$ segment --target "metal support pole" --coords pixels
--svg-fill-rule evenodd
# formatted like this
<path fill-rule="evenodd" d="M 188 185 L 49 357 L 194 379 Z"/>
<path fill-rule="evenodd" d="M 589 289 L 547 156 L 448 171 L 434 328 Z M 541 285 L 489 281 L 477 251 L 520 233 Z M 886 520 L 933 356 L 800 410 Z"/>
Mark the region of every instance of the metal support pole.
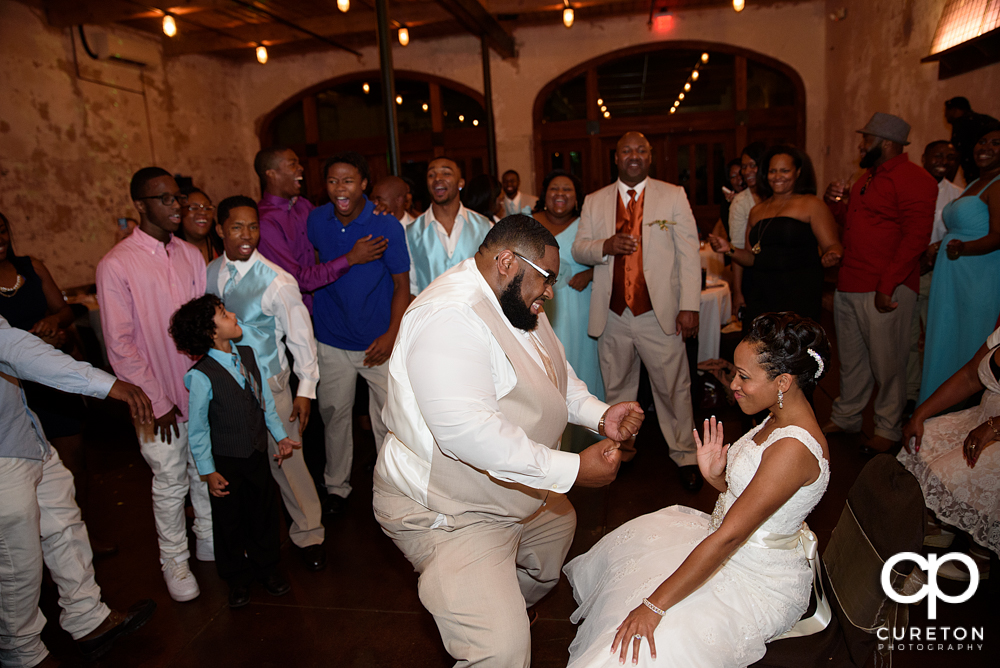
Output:
<path fill-rule="evenodd" d="M 385 114 L 388 164 L 390 173 L 396 176 L 400 176 L 400 167 L 399 136 L 396 111 L 396 96 L 391 46 L 391 35 L 389 30 L 387 4 L 387 0 L 376 0 L 377 30 L 383 98 L 383 106 Z"/>
<path fill-rule="evenodd" d="M 483 75 L 485 110 L 486 117 L 485 121 L 487 134 L 488 168 L 490 174 L 499 179 L 496 149 L 496 140 L 492 93 L 490 62 L 490 51 L 486 36 L 484 34 L 481 38 L 481 44 Z"/>

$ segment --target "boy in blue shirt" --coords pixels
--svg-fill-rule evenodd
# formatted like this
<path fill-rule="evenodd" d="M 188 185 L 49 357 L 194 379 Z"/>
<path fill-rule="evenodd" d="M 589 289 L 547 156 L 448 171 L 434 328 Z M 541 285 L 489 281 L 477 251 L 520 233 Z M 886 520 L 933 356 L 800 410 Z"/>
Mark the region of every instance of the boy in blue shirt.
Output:
<path fill-rule="evenodd" d="M 324 422 L 327 460 L 323 481 L 329 494 L 323 505 L 326 513 L 343 512 L 351 489 L 350 478 L 353 456 L 352 419 L 356 379 L 359 374 L 367 381 L 369 388 L 369 413 L 377 449 L 381 448 L 386 432 L 381 416 L 387 389 L 387 365 L 403 314 L 409 303 L 409 260 L 403 227 L 394 216 L 374 213 L 374 205 L 363 195 L 369 184 L 369 167 L 364 157 L 354 152 L 343 152 L 326 161 L 324 172 L 330 203 L 311 211 L 307 223 L 308 238 L 319 253 L 320 263 L 348 254 L 359 239 L 384 237 L 388 245 L 381 257 L 373 261 L 354 265 L 335 282 L 315 291 L 313 306 L 314 325 L 317 342 L 320 377 L 317 395 L 321 416 Z"/>
<path fill-rule="evenodd" d="M 214 520 L 215 557 L 218 574 L 230 584 L 229 605 L 235 609 L 250 602 L 249 586 L 254 576 L 260 579 L 269 593 L 276 596 L 288 593 L 290 586 L 277 570 L 279 555 L 279 512 L 267 455 L 268 431 L 278 443 L 278 461 L 287 458 L 298 443 L 288 438 L 281 420 L 275 411 L 273 398 L 267 383 L 262 381 L 256 356 L 251 347 L 233 345 L 232 340 L 242 337 L 242 330 L 234 314 L 226 310 L 218 297 L 207 294 L 183 305 L 171 318 L 170 334 L 179 350 L 199 359 L 183 379 L 189 391 L 189 443 L 198 471 L 208 484 Z"/>

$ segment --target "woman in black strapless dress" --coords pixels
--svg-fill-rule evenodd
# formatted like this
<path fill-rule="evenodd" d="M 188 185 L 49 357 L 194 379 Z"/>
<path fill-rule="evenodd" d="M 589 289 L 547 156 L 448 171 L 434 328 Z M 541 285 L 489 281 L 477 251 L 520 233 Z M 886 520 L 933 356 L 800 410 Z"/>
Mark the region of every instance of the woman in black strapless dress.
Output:
<path fill-rule="evenodd" d="M 827 206 L 816 195 L 815 175 L 808 155 L 793 147 L 776 145 L 766 152 L 760 164 L 767 165 L 766 178 L 758 182 L 758 191 L 764 199 L 750 212 L 745 249 L 735 249 L 724 239 L 710 235 L 713 250 L 724 252 L 745 267 L 754 267 L 744 275 L 743 292 L 746 302 L 744 328 L 762 313 L 789 311 L 820 321 L 823 268 L 837 265 L 844 250 L 839 241 L 835 222 Z"/>

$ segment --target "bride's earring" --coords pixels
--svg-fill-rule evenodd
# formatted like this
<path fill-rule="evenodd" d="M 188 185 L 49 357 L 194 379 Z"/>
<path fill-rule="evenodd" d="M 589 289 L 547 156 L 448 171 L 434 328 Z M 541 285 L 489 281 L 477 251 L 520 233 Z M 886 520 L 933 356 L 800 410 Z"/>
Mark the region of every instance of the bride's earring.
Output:
<path fill-rule="evenodd" d="M 779 409 L 783 409 L 783 393 L 781 389 L 779 388 L 777 393 L 778 399 L 778 403 Z"/>

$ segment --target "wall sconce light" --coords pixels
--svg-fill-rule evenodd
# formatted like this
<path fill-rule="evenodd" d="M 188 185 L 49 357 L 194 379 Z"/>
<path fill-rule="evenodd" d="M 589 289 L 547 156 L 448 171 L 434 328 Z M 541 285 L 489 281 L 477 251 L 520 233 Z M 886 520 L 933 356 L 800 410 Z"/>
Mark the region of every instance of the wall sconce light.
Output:
<path fill-rule="evenodd" d="M 162 21 L 162 29 L 165 35 L 169 37 L 174 37 L 177 33 L 177 28 L 176 21 L 173 15 L 169 14 L 164 14 Z"/>
<path fill-rule="evenodd" d="M 339 10 L 343 13 L 349 12 L 350 4 L 350 0 L 337 0 L 337 6 Z"/>
<path fill-rule="evenodd" d="M 400 44 L 404 47 L 408 45 L 410 40 L 408 30 L 405 26 L 399 28 L 398 33 L 398 40 Z"/>
<path fill-rule="evenodd" d="M 267 63 L 268 59 L 268 54 L 267 50 L 265 46 L 261 44 L 256 47 L 256 57 L 259 63 L 263 65 Z"/>
<path fill-rule="evenodd" d="M 571 28 L 575 20 L 575 13 L 573 9 L 569 4 L 569 0 L 564 0 L 564 9 L 562 15 L 563 24 L 567 28 Z"/>
<path fill-rule="evenodd" d="M 744 9 L 745 5 L 745 0 L 733 0 L 733 9 L 738 13 Z"/>

